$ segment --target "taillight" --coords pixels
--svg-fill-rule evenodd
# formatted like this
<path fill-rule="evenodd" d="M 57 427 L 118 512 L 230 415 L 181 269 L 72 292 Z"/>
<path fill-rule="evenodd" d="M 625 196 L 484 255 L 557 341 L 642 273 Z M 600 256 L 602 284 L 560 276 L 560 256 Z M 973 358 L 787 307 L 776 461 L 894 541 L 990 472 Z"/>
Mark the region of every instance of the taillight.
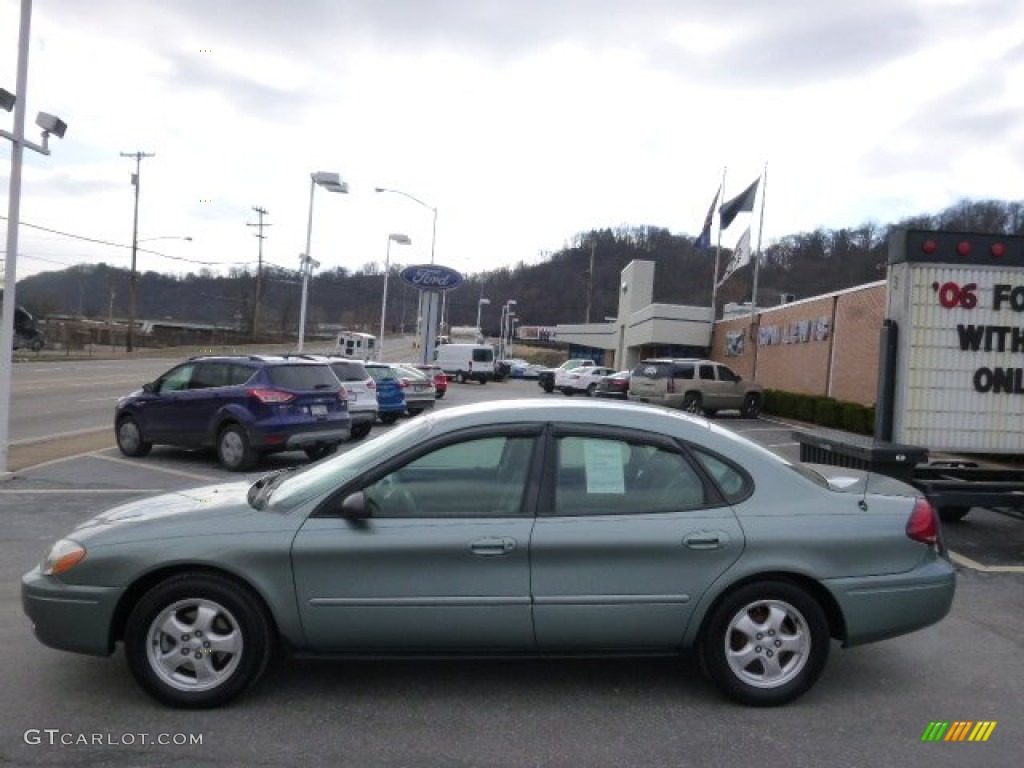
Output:
<path fill-rule="evenodd" d="M 409 387 L 410 383 L 408 380 L 403 378 L 404 379 L 399 379 L 398 381 L 400 388 L 405 388 Z"/>
<path fill-rule="evenodd" d="M 341 402 L 345 402 L 349 399 L 347 391 L 343 385 L 339 390 L 338 394 L 338 398 Z"/>
<path fill-rule="evenodd" d="M 937 518 L 933 507 L 925 498 L 917 498 L 912 512 L 906 526 L 906 533 L 909 538 L 932 546 L 937 544 L 938 529 Z"/>
<path fill-rule="evenodd" d="M 372 391 L 376 389 L 376 381 L 372 378 L 368 378 L 364 383 L 367 389 Z"/>
<path fill-rule="evenodd" d="M 246 394 L 257 399 L 261 402 L 270 404 L 275 403 L 286 403 L 295 399 L 295 395 L 289 393 L 276 390 L 266 389 L 251 388 L 246 390 Z"/>

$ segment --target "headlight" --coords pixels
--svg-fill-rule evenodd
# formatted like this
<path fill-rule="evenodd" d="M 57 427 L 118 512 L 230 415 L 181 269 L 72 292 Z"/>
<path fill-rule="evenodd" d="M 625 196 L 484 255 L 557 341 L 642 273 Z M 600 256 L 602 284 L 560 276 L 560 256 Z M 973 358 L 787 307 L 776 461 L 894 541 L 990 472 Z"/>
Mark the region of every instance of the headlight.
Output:
<path fill-rule="evenodd" d="M 86 549 L 72 540 L 62 539 L 55 543 L 41 564 L 42 575 L 53 575 L 58 576 L 72 568 L 86 556 Z"/>

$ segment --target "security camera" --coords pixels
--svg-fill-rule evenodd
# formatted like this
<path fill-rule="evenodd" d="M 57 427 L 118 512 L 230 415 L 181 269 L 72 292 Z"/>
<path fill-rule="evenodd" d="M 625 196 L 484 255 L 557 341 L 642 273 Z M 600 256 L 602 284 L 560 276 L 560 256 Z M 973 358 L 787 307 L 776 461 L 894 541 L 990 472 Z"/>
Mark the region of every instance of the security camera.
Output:
<path fill-rule="evenodd" d="M 67 124 L 57 117 L 44 112 L 39 112 L 36 119 L 36 123 L 42 130 L 59 138 L 63 138 L 67 128 Z"/>
<path fill-rule="evenodd" d="M 16 98 L 15 94 L 9 92 L 4 89 L 0 88 L 0 108 L 8 112 L 12 111 L 16 102 Z"/>

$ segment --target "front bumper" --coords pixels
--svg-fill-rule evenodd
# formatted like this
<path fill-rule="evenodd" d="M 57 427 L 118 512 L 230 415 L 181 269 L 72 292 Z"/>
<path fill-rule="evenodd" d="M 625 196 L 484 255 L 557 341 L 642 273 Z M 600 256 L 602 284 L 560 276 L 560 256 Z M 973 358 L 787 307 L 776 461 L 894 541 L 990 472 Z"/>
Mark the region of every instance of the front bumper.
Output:
<path fill-rule="evenodd" d="M 122 594 L 122 588 L 106 587 L 87 587 L 67 585 L 54 576 L 43 576 L 38 567 L 22 576 L 22 609 L 33 624 L 35 635 L 43 644 L 56 649 L 92 655 L 106 656 L 112 654 L 114 645 L 111 635 L 112 622 L 117 603 Z"/>
<path fill-rule="evenodd" d="M 939 558 L 928 561 L 906 573 L 826 580 L 822 583 L 835 597 L 844 617 L 846 625 L 845 646 L 853 646 L 907 634 L 940 621 L 950 611 L 955 591 L 955 570 L 947 560 Z"/>

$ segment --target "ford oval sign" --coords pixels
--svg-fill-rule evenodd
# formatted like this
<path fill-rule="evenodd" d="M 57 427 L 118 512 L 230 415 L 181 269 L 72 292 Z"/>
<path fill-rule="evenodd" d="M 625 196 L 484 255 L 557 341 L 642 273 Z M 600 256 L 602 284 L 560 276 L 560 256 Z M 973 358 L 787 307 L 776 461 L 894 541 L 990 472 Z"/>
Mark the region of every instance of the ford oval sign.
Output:
<path fill-rule="evenodd" d="M 454 269 L 438 265 L 415 265 L 407 267 L 401 271 L 400 276 L 405 282 L 422 291 L 431 291 L 444 292 L 458 287 L 463 281 L 463 276 Z"/>

